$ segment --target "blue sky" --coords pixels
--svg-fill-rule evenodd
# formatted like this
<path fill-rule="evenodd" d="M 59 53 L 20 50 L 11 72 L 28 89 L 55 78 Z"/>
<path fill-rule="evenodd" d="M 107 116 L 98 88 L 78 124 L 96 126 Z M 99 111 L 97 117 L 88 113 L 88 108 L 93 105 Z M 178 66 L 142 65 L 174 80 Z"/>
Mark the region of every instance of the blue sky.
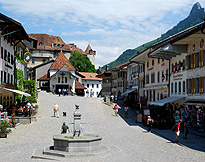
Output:
<path fill-rule="evenodd" d="M 74 43 L 84 51 L 89 43 L 93 49 L 97 51 L 96 60 L 96 68 L 104 65 L 114 60 L 127 49 L 132 49 L 137 47 L 160 36 L 183 19 L 187 17 L 194 3 L 199 2 L 203 8 L 205 5 L 205 0 L 151 0 L 128 0 L 124 1 L 120 0 L 37 0 L 33 1 L 29 0 L 0 0 L 0 9 L 3 14 L 21 23 L 24 27 L 27 33 L 43 33 L 61 37 L 66 43 Z"/>

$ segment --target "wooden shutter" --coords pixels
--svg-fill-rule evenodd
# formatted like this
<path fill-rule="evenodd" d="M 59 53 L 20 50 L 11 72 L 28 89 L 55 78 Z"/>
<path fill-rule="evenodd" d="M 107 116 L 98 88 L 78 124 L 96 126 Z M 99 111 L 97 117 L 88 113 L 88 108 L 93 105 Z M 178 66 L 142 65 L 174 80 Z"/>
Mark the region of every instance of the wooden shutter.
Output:
<path fill-rule="evenodd" d="M 199 81 L 199 92 L 201 95 L 202 85 L 202 80 L 201 82 L 202 78 L 200 76 Z"/>
<path fill-rule="evenodd" d="M 185 69 L 188 70 L 188 56 L 185 56 Z"/>
<path fill-rule="evenodd" d="M 193 78 L 193 94 L 195 94 L 196 90 L 195 82 L 195 78 Z"/>
<path fill-rule="evenodd" d="M 205 66 L 204 63 L 203 58 L 204 60 L 204 53 L 203 55 L 204 51 L 200 51 L 201 55 L 201 67 Z"/>
<path fill-rule="evenodd" d="M 186 79 L 186 92 L 188 95 L 188 79 Z"/>
<path fill-rule="evenodd" d="M 194 52 L 193 57 L 193 69 L 197 68 L 196 67 L 196 54 Z"/>
<path fill-rule="evenodd" d="M 201 92 L 203 95 L 204 91 L 204 80 L 205 78 L 202 77 L 201 80 Z"/>
<path fill-rule="evenodd" d="M 201 50 L 199 53 L 199 67 L 202 67 L 202 65 L 201 58 L 202 60 L 201 55 Z"/>

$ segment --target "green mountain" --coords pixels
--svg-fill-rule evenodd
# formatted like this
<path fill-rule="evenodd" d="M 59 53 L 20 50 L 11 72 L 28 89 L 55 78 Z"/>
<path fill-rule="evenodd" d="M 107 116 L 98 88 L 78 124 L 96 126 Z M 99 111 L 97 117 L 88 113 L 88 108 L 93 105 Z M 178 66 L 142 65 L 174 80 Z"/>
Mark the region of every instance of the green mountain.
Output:
<path fill-rule="evenodd" d="M 194 4 L 188 17 L 181 21 L 175 26 L 171 29 L 166 32 L 167 33 L 160 35 L 162 36 L 154 40 L 144 44 L 134 49 L 129 49 L 125 51 L 115 60 L 109 63 L 109 68 L 111 68 L 118 65 L 123 63 L 127 61 L 129 61 L 129 59 L 135 56 L 139 52 L 144 50 L 152 45 L 169 37 L 170 36 L 174 35 L 193 26 L 202 22 L 204 17 L 205 17 L 205 11 L 198 2 Z M 105 65 L 101 68 L 104 69 L 105 69 L 106 65 Z"/>

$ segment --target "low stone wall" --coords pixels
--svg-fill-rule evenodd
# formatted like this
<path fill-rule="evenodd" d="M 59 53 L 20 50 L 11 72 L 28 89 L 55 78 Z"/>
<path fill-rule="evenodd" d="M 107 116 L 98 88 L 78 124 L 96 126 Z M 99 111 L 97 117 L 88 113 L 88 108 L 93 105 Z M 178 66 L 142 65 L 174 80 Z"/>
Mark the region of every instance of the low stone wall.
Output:
<path fill-rule="evenodd" d="M 26 117 L 20 117 L 16 116 L 15 119 L 15 123 L 26 124 L 30 124 L 32 122 L 36 122 L 37 121 L 36 116 Z M 8 118 L 11 120 L 11 117 Z"/>

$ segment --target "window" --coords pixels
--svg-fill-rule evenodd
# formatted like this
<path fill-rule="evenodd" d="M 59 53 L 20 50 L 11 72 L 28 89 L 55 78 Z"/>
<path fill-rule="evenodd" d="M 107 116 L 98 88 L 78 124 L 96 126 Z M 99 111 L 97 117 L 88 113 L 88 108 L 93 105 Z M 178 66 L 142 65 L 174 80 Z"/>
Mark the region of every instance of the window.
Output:
<path fill-rule="evenodd" d="M 94 88 L 94 84 L 92 84 L 92 88 Z"/>
<path fill-rule="evenodd" d="M 8 52 L 8 61 L 10 64 L 10 52 Z"/>
<path fill-rule="evenodd" d="M 157 100 L 161 99 L 159 97 L 159 93 L 157 93 Z"/>
<path fill-rule="evenodd" d="M 158 57 L 158 64 L 160 64 L 160 59 Z"/>
<path fill-rule="evenodd" d="M 158 80 L 158 84 L 160 81 L 160 71 L 159 71 L 157 76 Z"/>
<path fill-rule="evenodd" d="M 61 47 L 64 48 L 64 47 L 63 43 Z"/>
<path fill-rule="evenodd" d="M 149 68 L 149 61 L 147 61 L 147 68 Z"/>
<path fill-rule="evenodd" d="M 151 76 L 151 83 L 155 83 L 155 73 L 152 73 Z"/>
<path fill-rule="evenodd" d="M 188 58 L 188 70 L 191 69 L 191 55 L 189 55 Z"/>
<path fill-rule="evenodd" d="M 1 71 L 1 83 L 3 83 L 3 71 Z M 205 79 L 204 78 L 204 80 L 205 80 Z"/>
<path fill-rule="evenodd" d="M 173 83 L 171 83 L 171 92 L 173 95 Z"/>
<path fill-rule="evenodd" d="M 4 70 L 4 83 L 6 83 L 6 72 Z"/>
<path fill-rule="evenodd" d="M 87 88 L 89 88 L 89 84 L 87 84 Z"/>
<path fill-rule="evenodd" d="M 155 90 L 153 90 L 153 101 L 155 101 Z"/>
<path fill-rule="evenodd" d="M 3 59 L 3 51 L 4 51 L 2 46 L 1 49 L 1 59 Z"/>
<path fill-rule="evenodd" d="M 4 53 L 4 60 L 7 61 L 7 50 L 5 48 Z"/>
<path fill-rule="evenodd" d="M 175 62 L 175 72 L 177 72 L 177 62 Z"/>
<path fill-rule="evenodd" d="M 14 58 L 12 54 L 11 56 L 11 62 L 12 66 L 14 62 Z"/>
<path fill-rule="evenodd" d="M 6 79 L 8 79 L 7 83 L 10 83 L 10 74 L 8 72 L 8 78 Z"/>
<path fill-rule="evenodd" d="M 161 79 L 162 77 L 162 82 L 164 82 L 165 76 L 164 75 L 164 71 L 162 69 L 162 75 Z"/>
<path fill-rule="evenodd" d="M 149 74 L 147 74 L 146 77 L 146 84 L 149 84 Z"/>
<path fill-rule="evenodd" d="M 56 47 L 56 44 L 54 42 L 53 46 Z"/>
<path fill-rule="evenodd" d="M 183 59 L 183 70 L 185 70 L 185 59 Z"/>
<path fill-rule="evenodd" d="M 162 59 L 162 62 L 164 62 L 164 59 Z"/>
<path fill-rule="evenodd" d="M 195 68 L 198 68 L 199 66 L 199 53 L 196 53 L 195 56 Z"/>
<path fill-rule="evenodd" d="M 196 78 L 195 81 L 195 93 L 199 93 L 199 78 Z"/>
<path fill-rule="evenodd" d="M 44 44 L 41 42 L 40 41 L 39 46 L 42 46 Z"/>
<path fill-rule="evenodd" d="M 98 83 L 97 85 L 96 85 L 98 89 L 99 87 Z"/>
<path fill-rule="evenodd" d="M 154 66 L 154 58 L 152 61 L 152 66 Z"/>
<path fill-rule="evenodd" d="M 65 77 L 65 83 L 67 83 L 67 77 Z"/>
<path fill-rule="evenodd" d="M 186 88 L 185 84 L 185 81 L 183 81 L 183 93 L 185 93 L 185 88 L 186 90 L 185 86 Z"/>
<path fill-rule="evenodd" d="M 60 44 L 58 44 L 59 49 L 60 48 Z"/>
<path fill-rule="evenodd" d="M 166 81 L 168 81 L 169 75 L 168 69 L 166 69 Z"/>
<path fill-rule="evenodd" d="M 58 83 L 60 83 L 60 77 L 58 77 Z"/>
<path fill-rule="evenodd" d="M 177 82 L 175 82 L 175 93 L 177 93 Z"/>
<path fill-rule="evenodd" d="M 179 82 L 179 88 L 178 86 L 179 90 L 179 94 L 181 94 L 181 82 Z"/>
<path fill-rule="evenodd" d="M 188 93 L 192 93 L 192 80 L 190 78 L 188 81 Z"/>
<path fill-rule="evenodd" d="M 11 84 L 13 84 L 13 75 L 11 75 Z"/>

